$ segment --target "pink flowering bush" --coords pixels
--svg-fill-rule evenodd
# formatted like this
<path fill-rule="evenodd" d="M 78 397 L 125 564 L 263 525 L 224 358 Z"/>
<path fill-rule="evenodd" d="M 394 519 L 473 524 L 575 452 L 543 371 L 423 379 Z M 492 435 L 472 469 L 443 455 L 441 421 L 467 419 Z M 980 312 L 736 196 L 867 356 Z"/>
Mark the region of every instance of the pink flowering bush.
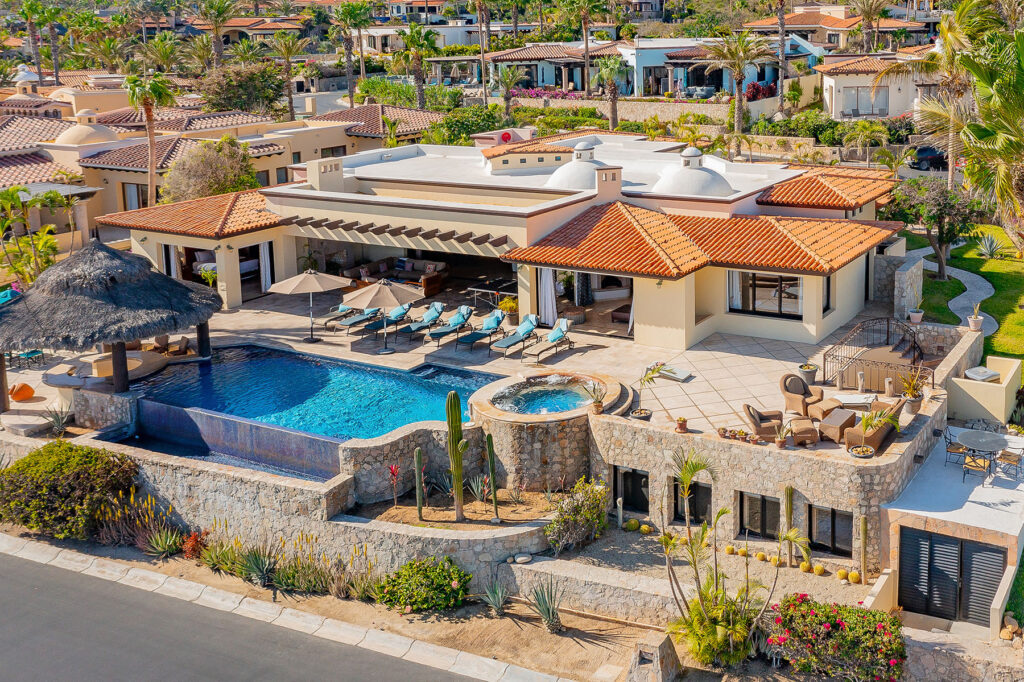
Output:
<path fill-rule="evenodd" d="M 833 603 L 829 604 L 813 601 L 805 593 L 786 596 L 781 603 L 773 605 L 764 616 L 768 650 L 788 659 L 797 670 L 823 676 L 854 680 L 894 682 L 902 677 L 906 653 L 899 618 L 882 612 Z"/>
<path fill-rule="evenodd" d="M 448 609 L 460 606 L 468 595 L 468 586 L 473 576 L 459 568 L 450 557 L 445 557 L 440 561 L 430 557 L 426 559 L 411 561 L 384 579 L 378 591 L 377 597 L 379 602 L 391 608 L 398 608 L 404 613 Z"/>
<path fill-rule="evenodd" d="M 542 88 L 519 88 L 510 90 L 512 97 L 539 99 L 583 100 L 583 93 L 578 91 L 560 90 L 549 91 Z"/>

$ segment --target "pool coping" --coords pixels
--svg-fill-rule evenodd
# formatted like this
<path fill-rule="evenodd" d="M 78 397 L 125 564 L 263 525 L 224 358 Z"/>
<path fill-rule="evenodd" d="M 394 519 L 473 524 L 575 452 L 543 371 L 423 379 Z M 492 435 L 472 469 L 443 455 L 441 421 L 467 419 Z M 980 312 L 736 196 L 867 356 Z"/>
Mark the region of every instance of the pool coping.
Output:
<path fill-rule="evenodd" d="M 611 376 L 594 372 L 581 372 L 569 370 L 545 369 L 525 371 L 488 384 L 475 391 L 469 398 L 470 413 L 474 423 L 482 419 L 512 423 L 525 424 L 552 423 L 573 420 L 593 413 L 593 405 L 589 403 L 581 407 L 566 411 L 538 414 L 526 414 L 510 412 L 494 405 L 492 399 L 497 392 L 505 388 L 530 379 L 554 375 L 569 376 L 599 382 L 604 386 L 606 392 L 603 402 L 607 405 L 613 405 L 621 399 L 623 388 L 621 382 Z"/>

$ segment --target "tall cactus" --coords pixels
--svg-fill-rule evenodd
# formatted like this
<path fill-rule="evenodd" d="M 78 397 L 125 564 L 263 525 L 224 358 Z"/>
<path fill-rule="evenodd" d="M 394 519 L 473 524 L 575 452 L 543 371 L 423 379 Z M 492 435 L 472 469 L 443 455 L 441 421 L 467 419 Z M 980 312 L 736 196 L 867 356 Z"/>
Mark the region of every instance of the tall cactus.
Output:
<path fill-rule="evenodd" d="M 867 552 L 868 520 L 866 515 L 862 515 L 860 521 L 860 557 L 861 579 L 863 584 L 867 584 Z"/>
<path fill-rule="evenodd" d="M 491 434 L 487 434 L 486 439 L 488 466 L 491 491 L 494 513 L 494 518 L 500 519 L 498 508 L 496 474 L 496 466 L 495 462 L 496 458 L 493 443 L 493 439 Z"/>
<path fill-rule="evenodd" d="M 446 404 L 446 414 L 448 430 L 448 438 L 447 442 L 452 480 L 452 489 L 454 498 L 455 518 L 456 522 L 465 520 L 463 509 L 463 456 L 469 446 L 462 436 L 462 413 L 460 397 L 456 391 L 450 391 L 447 397 Z"/>
<path fill-rule="evenodd" d="M 422 511 L 423 505 L 423 494 L 424 490 L 423 481 L 423 456 L 422 449 L 417 447 L 414 452 L 414 468 L 416 492 L 416 500 L 418 520 L 423 521 L 423 515 Z"/>
<path fill-rule="evenodd" d="M 784 511 L 786 527 L 786 531 L 791 530 L 793 523 L 793 498 L 794 490 L 792 486 L 787 486 L 784 491 Z M 787 566 L 794 566 L 794 548 L 792 542 L 787 542 Z"/>

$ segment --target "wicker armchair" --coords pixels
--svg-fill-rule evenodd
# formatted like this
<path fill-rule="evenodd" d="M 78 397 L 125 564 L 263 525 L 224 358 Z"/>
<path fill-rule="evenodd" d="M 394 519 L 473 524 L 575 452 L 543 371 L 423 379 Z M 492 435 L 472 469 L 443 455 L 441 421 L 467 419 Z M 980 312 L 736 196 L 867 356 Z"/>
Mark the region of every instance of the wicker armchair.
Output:
<path fill-rule="evenodd" d="M 823 400 L 824 392 L 821 387 L 809 386 L 800 376 L 793 374 L 786 374 L 780 381 L 780 388 L 785 401 L 785 409 L 794 411 L 803 416 L 808 416 L 808 406 L 815 404 Z"/>
<path fill-rule="evenodd" d="M 848 449 L 855 446 L 866 445 L 873 447 L 876 453 L 880 453 L 887 438 L 895 429 L 891 423 L 885 422 L 873 428 L 865 434 L 863 430 L 859 425 L 855 427 L 847 429 L 844 434 L 844 441 Z M 873 405 L 885 406 L 875 409 L 881 409 L 898 420 L 899 415 L 905 403 L 905 399 L 901 399 L 893 404 L 876 401 Z"/>
<path fill-rule="evenodd" d="M 780 411 L 760 411 L 748 404 L 744 404 L 742 408 L 744 416 L 753 433 L 760 437 L 768 439 L 773 439 L 776 435 L 776 428 L 782 426 L 783 413 Z"/>

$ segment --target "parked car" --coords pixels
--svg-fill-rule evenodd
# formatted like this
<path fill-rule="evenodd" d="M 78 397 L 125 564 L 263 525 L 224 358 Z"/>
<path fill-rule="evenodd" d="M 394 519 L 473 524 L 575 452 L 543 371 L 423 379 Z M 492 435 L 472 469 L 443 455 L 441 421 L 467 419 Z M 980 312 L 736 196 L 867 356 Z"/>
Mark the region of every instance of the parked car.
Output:
<path fill-rule="evenodd" d="M 945 152 L 932 146 L 925 146 L 917 149 L 915 159 L 907 164 L 913 168 L 922 171 L 937 170 L 947 170 L 948 166 L 948 162 Z"/>

